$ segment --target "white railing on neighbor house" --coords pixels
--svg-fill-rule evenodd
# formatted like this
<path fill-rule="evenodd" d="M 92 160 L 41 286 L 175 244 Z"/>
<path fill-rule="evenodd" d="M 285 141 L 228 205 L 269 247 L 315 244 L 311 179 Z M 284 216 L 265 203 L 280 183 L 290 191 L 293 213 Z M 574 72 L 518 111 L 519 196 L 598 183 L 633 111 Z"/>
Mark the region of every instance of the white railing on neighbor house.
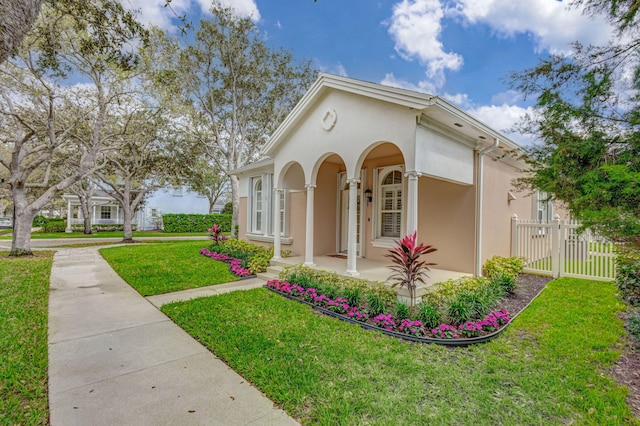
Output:
<path fill-rule="evenodd" d="M 512 219 L 512 235 L 511 250 L 512 256 L 523 257 L 525 261 L 525 272 L 534 273 L 556 277 L 564 276 L 612 281 L 615 277 L 615 259 L 616 255 L 614 244 L 609 242 L 587 230 L 578 234 L 580 224 L 574 221 L 560 220 L 557 215 L 551 223 L 541 223 L 537 221 L 523 220 L 514 215 Z"/>
<path fill-rule="evenodd" d="M 122 224 L 123 221 L 120 219 L 92 219 L 92 224 Z M 84 221 L 81 217 L 80 219 L 76 218 L 72 218 L 71 220 L 71 224 L 73 225 L 84 224 Z"/>

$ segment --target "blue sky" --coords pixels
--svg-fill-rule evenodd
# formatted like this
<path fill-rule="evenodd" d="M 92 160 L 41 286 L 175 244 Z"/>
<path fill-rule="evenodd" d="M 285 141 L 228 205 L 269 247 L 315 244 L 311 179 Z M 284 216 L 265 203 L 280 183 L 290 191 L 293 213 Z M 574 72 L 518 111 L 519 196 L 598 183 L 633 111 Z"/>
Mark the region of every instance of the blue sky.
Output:
<path fill-rule="evenodd" d="M 583 15 L 580 10 L 568 9 L 567 1 L 543 0 L 317 0 L 223 0 L 223 4 L 233 7 L 239 15 L 251 17 L 272 47 L 282 47 L 292 52 L 296 58 L 312 60 L 315 67 L 322 71 L 442 96 L 500 131 L 510 128 L 531 106 L 510 89 L 505 81 L 509 72 L 535 65 L 540 57 L 553 53 L 568 53 L 570 42 L 578 40 L 585 44 L 605 44 L 611 38 L 612 30 L 603 19 L 594 20 Z M 176 22 L 164 6 L 164 0 L 122 0 L 141 10 L 141 21 L 159 26 L 170 32 L 176 32 Z M 172 0 L 171 5 L 180 14 L 185 14 L 194 23 L 207 14 L 211 0 Z M 512 139 L 525 145 L 532 142 L 527 138 L 516 134 L 508 134 Z"/>

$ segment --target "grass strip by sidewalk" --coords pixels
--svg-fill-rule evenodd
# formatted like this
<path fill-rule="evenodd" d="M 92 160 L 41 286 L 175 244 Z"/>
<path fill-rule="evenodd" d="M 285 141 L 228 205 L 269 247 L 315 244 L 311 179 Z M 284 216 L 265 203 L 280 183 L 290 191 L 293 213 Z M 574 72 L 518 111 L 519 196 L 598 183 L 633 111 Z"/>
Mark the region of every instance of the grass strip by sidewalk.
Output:
<path fill-rule="evenodd" d="M 34 257 L 6 258 L 8 252 L 0 252 L 0 425 L 43 425 L 49 422 L 48 404 L 47 369 L 48 364 L 47 333 L 49 281 L 53 252 L 37 252 Z"/>
<path fill-rule="evenodd" d="M 304 424 L 377 424 L 381 425 L 448 424 L 468 425 L 485 424 L 637 424 L 625 402 L 627 389 L 616 384 L 606 371 L 618 358 L 623 326 L 616 314 L 624 307 L 616 298 L 614 284 L 564 278 L 552 282 L 527 311 L 523 312 L 502 336 L 490 343 L 464 348 L 408 343 L 321 315 L 307 306 L 283 298 L 262 288 L 166 305 L 161 309 L 178 324 L 206 345 L 233 368 Z"/>
<path fill-rule="evenodd" d="M 198 254 L 201 248 L 210 246 L 210 241 L 177 241 L 172 243 L 158 244 L 138 244 L 100 249 L 100 253 L 120 276 L 143 296 L 148 296 L 224 283 L 239 280 L 229 272 L 229 264 L 213 260 Z"/>

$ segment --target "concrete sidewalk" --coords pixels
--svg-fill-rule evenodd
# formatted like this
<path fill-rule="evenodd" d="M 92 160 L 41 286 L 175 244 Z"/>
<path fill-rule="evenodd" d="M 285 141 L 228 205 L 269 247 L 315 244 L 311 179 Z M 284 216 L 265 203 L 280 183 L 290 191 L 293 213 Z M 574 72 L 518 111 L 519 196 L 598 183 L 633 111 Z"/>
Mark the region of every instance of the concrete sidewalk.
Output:
<path fill-rule="evenodd" d="M 296 425 L 294 421 L 255 388 L 177 326 L 123 281 L 100 256 L 97 248 L 60 249 L 54 256 L 49 303 L 49 381 L 50 417 L 52 426 L 93 425 Z M 179 296 L 184 299 L 198 293 L 193 292 Z M 235 284 L 257 285 L 250 281 Z"/>

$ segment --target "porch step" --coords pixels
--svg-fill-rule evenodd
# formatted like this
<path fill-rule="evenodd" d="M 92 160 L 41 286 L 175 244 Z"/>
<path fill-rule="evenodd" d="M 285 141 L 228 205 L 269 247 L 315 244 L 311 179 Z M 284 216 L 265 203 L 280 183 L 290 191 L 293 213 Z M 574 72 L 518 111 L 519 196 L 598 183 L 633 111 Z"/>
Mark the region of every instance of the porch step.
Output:
<path fill-rule="evenodd" d="M 269 281 L 267 280 L 277 279 L 279 274 L 282 270 L 282 266 L 278 265 L 275 266 L 269 266 L 265 272 L 257 274 L 257 277 L 264 280 Z M 273 265 L 274 262 L 272 260 L 272 265 Z"/>
<path fill-rule="evenodd" d="M 271 259 L 270 261 L 271 267 L 277 267 L 290 266 L 291 264 L 290 262 L 288 263 L 284 261 L 280 260 L 275 260 Z"/>

